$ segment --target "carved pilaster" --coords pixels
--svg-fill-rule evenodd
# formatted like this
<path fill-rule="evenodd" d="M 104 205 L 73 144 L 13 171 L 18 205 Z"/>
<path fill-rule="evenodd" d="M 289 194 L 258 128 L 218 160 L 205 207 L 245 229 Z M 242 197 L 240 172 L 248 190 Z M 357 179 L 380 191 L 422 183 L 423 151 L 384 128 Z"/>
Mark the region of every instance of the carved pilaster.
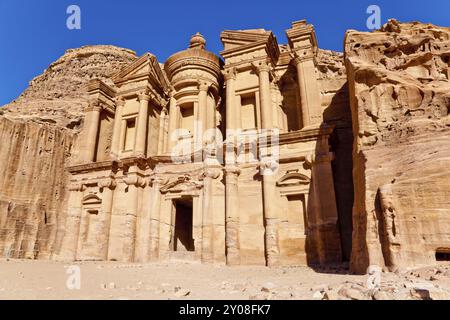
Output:
<path fill-rule="evenodd" d="M 80 155 L 82 162 L 92 162 L 95 160 L 96 150 L 96 145 L 98 134 L 100 122 L 100 113 L 102 109 L 102 104 L 98 100 L 94 100 L 90 102 L 89 106 L 86 110 L 85 125 L 85 138 L 83 142 L 82 141 L 82 146 L 80 151 Z"/>
<path fill-rule="evenodd" d="M 175 97 L 176 92 L 174 89 L 170 91 L 170 95 L 169 116 L 169 122 L 168 135 L 166 147 L 166 151 L 167 151 L 171 152 L 177 141 L 176 142 L 175 132 L 177 128 L 177 121 L 178 115 L 179 109 L 178 111 L 177 101 Z"/>
<path fill-rule="evenodd" d="M 135 156 L 140 157 L 145 157 L 146 155 L 147 132 L 148 120 L 148 105 L 150 100 L 150 96 L 144 92 L 138 95 L 138 99 L 140 103 L 139 111 L 138 115 L 136 132 L 135 151 Z"/>
<path fill-rule="evenodd" d="M 225 228 L 226 236 L 225 240 L 226 248 L 226 261 L 227 265 L 236 265 L 240 264 L 239 225 L 239 207 L 238 184 L 238 178 L 241 171 L 236 165 L 227 165 L 224 170 L 225 171 L 226 187 L 226 223 Z"/>
<path fill-rule="evenodd" d="M 260 159 L 260 171 L 262 176 L 263 186 L 263 200 L 265 235 L 265 246 L 266 262 L 268 266 L 274 266 L 278 264 L 279 258 L 279 239 L 278 234 L 279 220 L 280 220 L 277 208 L 274 204 L 274 198 L 276 195 L 276 181 L 275 176 L 279 166 L 277 159 L 270 155 L 266 155 Z"/>
<path fill-rule="evenodd" d="M 206 166 L 202 175 L 203 179 L 203 194 L 202 233 L 202 252 L 201 256 L 203 262 L 213 262 L 214 258 L 214 212 L 214 194 L 213 192 L 214 188 L 215 180 L 219 178 L 222 170 L 218 167 L 212 167 Z"/>
<path fill-rule="evenodd" d="M 227 130 L 226 135 L 227 137 L 233 134 L 232 130 L 237 129 L 237 114 L 238 110 L 236 110 L 235 101 L 235 91 L 236 69 L 234 68 L 228 68 L 222 71 L 225 79 L 226 91 L 226 128 Z"/>
<path fill-rule="evenodd" d="M 271 129 L 273 126 L 273 120 L 272 102 L 270 88 L 270 73 L 269 75 L 271 69 L 269 64 L 265 61 L 260 61 L 252 63 L 258 75 L 259 81 L 259 90 L 261 119 L 261 124 L 263 129 Z"/>
<path fill-rule="evenodd" d="M 198 86 L 199 90 L 198 99 L 198 117 L 199 121 L 197 122 L 197 126 L 195 129 L 195 137 L 197 145 L 203 146 L 203 133 L 207 126 L 207 96 L 210 85 L 210 83 L 204 81 L 200 81 Z"/>

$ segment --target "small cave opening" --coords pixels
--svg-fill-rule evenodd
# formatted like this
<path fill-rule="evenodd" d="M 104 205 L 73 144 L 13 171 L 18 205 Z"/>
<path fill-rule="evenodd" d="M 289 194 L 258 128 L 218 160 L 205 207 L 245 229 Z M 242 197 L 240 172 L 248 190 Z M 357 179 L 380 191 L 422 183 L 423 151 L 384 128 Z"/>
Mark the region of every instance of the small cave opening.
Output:
<path fill-rule="evenodd" d="M 450 261 L 450 248 L 440 248 L 436 249 L 435 257 L 436 261 Z"/>

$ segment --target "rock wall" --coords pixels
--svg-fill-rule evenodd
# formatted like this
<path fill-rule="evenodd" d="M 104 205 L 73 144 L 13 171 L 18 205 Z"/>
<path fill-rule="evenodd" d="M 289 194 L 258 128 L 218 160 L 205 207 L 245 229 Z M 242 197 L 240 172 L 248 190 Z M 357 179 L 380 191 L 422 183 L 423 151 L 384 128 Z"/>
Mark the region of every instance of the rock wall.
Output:
<path fill-rule="evenodd" d="M 28 121 L 13 120 L 0 116 L 0 138 L 3 143 L 0 149 L 0 161 L 2 168 L 0 176 L 0 256 L 18 258 L 49 258 L 53 251 L 58 227 L 63 216 L 60 214 L 64 208 L 66 194 L 67 176 L 65 169 L 65 162 L 70 153 L 74 139 L 74 135 L 70 130 L 48 125 L 43 125 Z"/>
<path fill-rule="evenodd" d="M 381 30 L 372 33 L 348 31 L 345 40 L 345 61 L 348 73 L 353 129 L 355 135 L 353 152 L 355 199 L 353 211 L 353 247 L 351 259 L 351 269 L 357 273 L 365 272 L 367 267 L 374 264 L 387 267 L 392 270 L 409 266 L 432 263 L 446 252 L 450 252 L 450 150 L 450 80 L 450 29 L 419 23 L 400 23 L 391 19 Z"/>
<path fill-rule="evenodd" d="M 0 173 L 0 257 L 48 259 L 57 250 L 64 232 L 65 212 L 67 197 L 66 189 L 68 176 L 65 169 L 83 123 L 83 110 L 88 102 L 84 86 L 88 80 L 97 77 L 107 82 L 109 76 L 136 58 L 135 54 L 130 50 L 109 46 L 91 46 L 69 50 L 42 74 L 31 81 L 30 86 L 18 99 L 0 109 L 0 165 L 2 169 Z"/>

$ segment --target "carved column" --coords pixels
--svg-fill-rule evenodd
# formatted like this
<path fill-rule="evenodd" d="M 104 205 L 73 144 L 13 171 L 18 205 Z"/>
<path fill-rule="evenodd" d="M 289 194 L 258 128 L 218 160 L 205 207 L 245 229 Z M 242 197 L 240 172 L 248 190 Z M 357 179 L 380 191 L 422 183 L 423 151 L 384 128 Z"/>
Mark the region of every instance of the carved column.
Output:
<path fill-rule="evenodd" d="M 204 183 L 203 186 L 203 196 L 202 231 L 202 262 L 214 262 L 214 196 L 213 192 L 215 179 L 220 178 L 220 165 L 216 159 L 214 152 L 210 152 L 207 156 L 205 163 L 205 170 L 203 174 Z"/>
<path fill-rule="evenodd" d="M 136 251 L 140 249 L 140 243 L 138 243 L 139 240 L 137 232 L 137 225 L 138 215 L 141 213 L 138 211 L 139 197 L 139 189 L 145 187 L 145 182 L 143 178 L 133 172 L 128 174 L 124 181 L 128 186 L 128 193 L 127 212 L 125 218 L 125 227 L 123 231 L 124 239 L 124 261 L 134 261 L 136 256 L 138 255 Z"/>
<path fill-rule="evenodd" d="M 208 100 L 207 107 L 207 124 L 206 129 L 215 129 L 216 125 L 215 126 L 216 119 L 215 121 L 216 111 L 216 104 L 215 99 L 210 97 Z"/>
<path fill-rule="evenodd" d="M 226 136 L 229 136 L 228 130 L 233 130 L 237 129 L 236 126 L 236 110 L 235 104 L 236 100 L 235 93 L 235 88 L 236 72 L 235 68 L 230 68 L 223 71 L 223 73 L 226 85 L 226 127 L 227 131 Z"/>
<path fill-rule="evenodd" d="M 198 124 L 196 141 L 202 145 L 204 144 L 202 140 L 203 140 L 203 133 L 204 131 L 207 127 L 207 111 L 208 107 L 207 102 L 207 96 L 210 85 L 209 83 L 202 81 L 201 80 L 199 84 L 198 107 L 199 107 L 198 116 L 199 123 Z"/>
<path fill-rule="evenodd" d="M 165 139 L 165 125 L 167 110 L 165 106 L 161 111 L 160 116 L 159 126 L 158 139 L 158 145 L 157 154 L 159 155 L 163 153 L 165 148 L 165 143 L 164 145 Z"/>
<path fill-rule="evenodd" d="M 293 22 L 291 28 L 286 31 L 289 44 L 292 51 L 292 58 L 297 70 L 297 77 L 299 90 L 303 127 L 316 124 L 320 124 L 322 121 L 321 98 L 316 76 L 316 70 L 314 61 L 317 50 L 317 41 L 314 29 L 312 25 L 309 24 L 304 20 Z"/>
<path fill-rule="evenodd" d="M 85 146 L 83 154 L 81 155 L 81 159 L 85 162 L 92 162 L 95 160 L 97 140 L 98 135 L 101 107 L 101 106 L 98 102 L 94 102 L 88 107 L 85 119 L 86 136 L 84 142 Z"/>
<path fill-rule="evenodd" d="M 261 113 L 261 123 L 263 129 L 270 129 L 273 127 L 272 114 L 272 105 L 270 89 L 270 74 L 269 76 L 270 66 L 265 62 L 259 62 L 254 64 L 254 66 L 258 74 L 259 80 L 259 90 Z"/>
<path fill-rule="evenodd" d="M 276 207 L 274 206 L 276 193 L 274 174 L 273 170 L 274 166 L 273 160 L 269 154 L 261 159 L 261 170 L 263 186 L 263 202 L 265 233 L 265 246 L 266 262 L 268 266 L 272 266 L 277 265 L 279 258 L 278 229 L 279 219 Z M 268 136 L 273 128 L 273 112 L 270 88 L 270 74 L 269 76 L 270 67 L 265 61 L 254 63 L 259 79 L 259 90 L 261 113 L 261 124 L 263 129 L 267 129 L 261 133 Z"/>
<path fill-rule="evenodd" d="M 159 249 L 160 227 L 160 215 L 161 199 L 161 195 L 160 188 L 166 181 L 161 178 L 152 178 L 152 192 L 151 199 L 152 199 L 150 215 L 150 234 L 149 249 L 148 256 L 150 261 L 157 261 L 159 258 Z"/>
<path fill-rule="evenodd" d="M 313 56 L 310 55 L 305 57 L 300 56 L 296 53 L 293 60 L 296 68 L 297 68 L 297 78 L 301 104 L 301 111 L 304 127 L 321 122 L 321 117 L 320 94 L 317 85 L 317 81 L 315 73 L 315 68 L 313 60 Z"/>
<path fill-rule="evenodd" d="M 66 217 L 65 226 L 65 231 L 60 250 L 57 259 L 67 261 L 72 261 L 76 260 L 77 251 L 78 247 L 78 241 L 80 229 L 81 217 L 82 211 L 82 207 L 83 191 L 85 190 L 85 186 L 80 183 L 74 183 L 69 185 L 69 193 L 70 191 L 67 207 L 68 208 Z"/>
<path fill-rule="evenodd" d="M 115 117 L 114 118 L 113 132 L 111 146 L 111 154 L 113 158 L 118 158 L 118 157 L 120 153 L 120 142 L 121 132 L 122 118 L 123 108 L 125 104 L 125 100 L 121 99 L 116 101 Z"/>
<path fill-rule="evenodd" d="M 127 128 L 127 120 L 123 119 L 122 118 L 121 125 L 120 136 L 119 141 L 120 139 L 119 146 L 119 154 L 123 151 L 122 148 L 124 148 L 125 144 L 125 140 Z"/>
<path fill-rule="evenodd" d="M 176 138 L 174 134 L 177 128 L 177 120 L 179 111 L 178 109 L 177 102 L 174 96 L 175 92 L 172 90 L 170 93 L 169 117 L 169 122 L 168 137 L 167 142 L 168 140 L 167 152 L 171 152 L 173 148 L 176 144 L 177 143 Z"/>
<path fill-rule="evenodd" d="M 277 196 L 276 189 L 276 181 L 274 172 L 278 164 L 269 156 L 262 158 L 260 163 L 263 182 L 263 203 L 264 213 L 265 235 L 265 253 L 267 266 L 274 266 L 278 264 L 279 260 L 279 243 L 278 228 L 280 220 L 276 206 L 273 205 L 277 200 L 273 198 Z"/>
<path fill-rule="evenodd" d="M 111 260 L 126 261 L 130 262 L 134 260 L 136 245 L 136 226 L 138 210 L 139 188 L 144 187 L 146 182 L 136 172 L 130 171 L 123 179 L 123 183 L 126 184 L 121 186 L 113 201 L 113 211 L 111 217 L 110 240 L 109 238 L 108 259 Z"/>
<path fill-rule="evenodd" d="M 145 157 L 146 155 L 147 130 L 148 120 L 148 109 L 150 97 L 145 94 L 140 94 L 138 97 L 140 104 L 138 117 L 137 121 L 137 125 L 135 145 L 135 155 L 138 156 Z"/>
<path fill-rule="evenodd" d="M 226 144 L 226 159 L 227 163 L 224 170 L 225 172 L 225 194 L 226 198 L 225 205 L 225 211 L 226 215 L 225 228 L 226 238 L 225 236 L 226 252 L 226 261 L 227 265 L 240 265 L 239 226 L 239 205 L 238 182 L 238 178 L 241 171 L 236 164 L 236 145 L 231 141 Z"/>
<path fill-rule="evenodd" d="M 111 219 L 114 190 L 116 186 L 116 182 L 113 177 L 99 181 L 98 185 L 100 189 L 102 201 L 102 208 L 101 212 L 102 218 L 100 230 L 102 234 L 97 236 L 101 239 L 98 244 L 100 248 L 99 253 L 100 259 L 104 260 L 108 260 L 109 233 L 110 235 Z"/>

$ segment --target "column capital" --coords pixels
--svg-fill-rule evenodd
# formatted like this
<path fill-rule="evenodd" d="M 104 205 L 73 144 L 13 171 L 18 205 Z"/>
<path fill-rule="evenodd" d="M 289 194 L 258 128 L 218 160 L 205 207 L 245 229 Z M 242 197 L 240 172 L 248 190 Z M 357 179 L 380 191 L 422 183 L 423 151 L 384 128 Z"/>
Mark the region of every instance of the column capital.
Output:
<path fill-rule="evenodd" d="M 293 52 L 290 53 L 291 58 L 295 65 L 297 65 L 305 61 L 314 59 L 315 56 L 313 51 L 312 48 L 308 48 L 310 49 L 297 50 Z"/>
<path fill-rule="evenodd" d="M 224 169 L 226 175 L 232 175 L 239 176 L 241 172 L 241 170 L 238 166 L 234 165 L 226 165 Z"/>
<path fill-rule="evenodd" d="M 139 102 L 143 101 L 147 101 L 147 103 L 150 99 L 151 98 L 150 95 L 147 94 L 143 92 L 138 94 L 138 98 Z"/>
<path fill-rule="evenodd" d="M 94 111 L 96 112 L 100 112 L 102 109 L 103 108 L 101 102 L 97 100 L 90 102 L 88 107 L 86 108 L 86 112 Z"/>
<path fill-rule="evenodd" d="M 112 190 L 115 189 L 116 185 L 117 185 L 116 180 L 112 177 L 108 177 L 110 178 L 105 178 L 98 181 L 98 184 L 99 188 L 108 188 Z"/>
<path fill-rule="evenodd" d="M 208 91 L 211 85 L 211 83 L 208 83 L 210 82 L 200 80 L 198 84 L 198 87 L 200 91 Z"/>
<path fill-rule="evenodd" d="M 166 185 L 169 181 L 169 179 L 165 177 L 157 176 L 150 176 L 148 179 L 149 185 L 152 186 L 158 186 L 160 187 Z"/>
<path fill-rule="evenodd" d="M 175 98 L 175 96 L 177 92 L 177 90 L 172 86 L 171 85 L 168 93 L 170 98 Z"/>
<path fill-rule="evenodd" d="M 235 80 L 236 79 L 236 75 L 237 73 L 236 68 L 232 67 L 233 68 L 229 68 L 222 70 L 222 73 L 224 77 L 225 81 L 231 80 Z"/>
<path fill-rule="evenodd" d="M 116 99 L 115 100 L 116 106 L 124 106 L 126 101 L 121 97 Z"/>
<path fill-rule="evenodd" d="M 207 178 L 216 179 L 220 177 L 221 169 L 218 168 L 206 167 L 204 170 L 203 174 L 202 174 L 204 178 Z"/>
<path fill-rule="evenodd" d="M 133 175 L 124 176 L 123 181 L 126 185 L 130 186 L 132 185 L 136 187 L 145 187 L 146 183 L 145 179 L 142 178 L 142 177 L 135 174 L 131 174 Z"/>
<path fill-rule="evenodd" d="M 279 167 L 279 163 L 278 159 L 277 159 L 272 156 L 265 156 L 260 159 L 259 163 L 260 173 L 264 176 L 271 175 L 275 174 Z"/>
<path fill-rule="evenodd" d="M 270 70 L 271 69 L 269 64 L 265 61 L 256 61 L 258 62 L 253 62 L 252 65 L 256 72 L 259 74 L 262 72 L 269 72 Z"/>

